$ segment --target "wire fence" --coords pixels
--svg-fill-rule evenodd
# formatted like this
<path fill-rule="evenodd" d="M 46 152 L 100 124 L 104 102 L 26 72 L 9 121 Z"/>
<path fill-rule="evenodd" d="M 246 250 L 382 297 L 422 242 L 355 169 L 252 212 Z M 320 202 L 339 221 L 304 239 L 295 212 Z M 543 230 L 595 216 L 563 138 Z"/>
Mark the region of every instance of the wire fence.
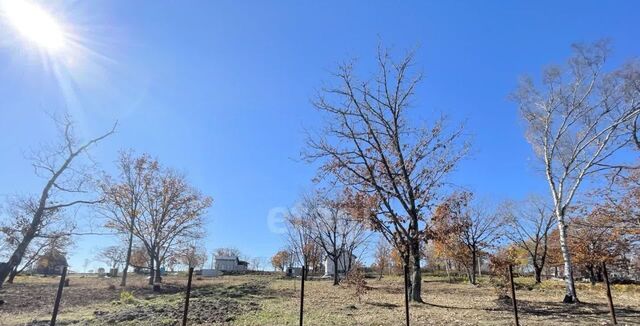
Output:
<path fill-rule="evenodd" d="M 60 310 L 61 299 L 62 299 L 64 287 L 69 285 L 69 281 L 67 278 L 67 266 L 63 267 L 54 303 L 50 322 L 50 326 L 56 325 L 57 316 Z M 516 287 L 514 281 L 512 265 L 509 265 L 506 271 L 509 281 L 514 321 L 515 326 L 520 326 L 517 300 L 516 295 Z M 184 306 L 181 325 L 186 326 L 188 322 L 189 304 L 191 293 L 194 270 L 192 266 L 188 271 L 188 277 L 184 300 Z M 300 284 L 299 321 L 300 326 L 304 325 L 304 308 L 305 286 L 305 281 L 308 274 L 308 266 L 303 266 L 301 271 Z M 607 298 L 612 324 L 617 325 L 615 310 L 612 298 L 608 272 L 605 263 L 602 263 Z M 408 266 L 404 266 L 404 293 L 405 315 L 405 325 L 410 326 L 409 294 L 410 290 L 409 271 Z"/>

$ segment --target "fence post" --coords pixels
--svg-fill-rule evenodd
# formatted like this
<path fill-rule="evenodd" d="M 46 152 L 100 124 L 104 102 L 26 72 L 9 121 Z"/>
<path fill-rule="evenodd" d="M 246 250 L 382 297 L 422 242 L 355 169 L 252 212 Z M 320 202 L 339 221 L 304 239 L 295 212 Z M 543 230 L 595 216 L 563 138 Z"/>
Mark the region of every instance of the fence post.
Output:
<path fill-rule="evenodd" d="M 408 275 L 409 271 L 408 270 L 408 265 L 404 264 L 404 283 L 405 305 L 406 325 L 408 326 L 410 325 L 409 310 L 409 300 L 408 287 L 409 289 Z"/>
<path fill-rule="evenodd" d="M 603 262 L 602 263 L 604 278 L 606 286 L 606 292 L 608 300 L 609 308 L 613 324 L 617 326 L 617 321 L 611 293 L 609 280 L 608 276 L 608 272 L 606 268 L 606 264 L 607 263 Z"/>
<path fill-rule="evenodd" d="M 303 324 L 303 317 L 304 297 L 304 290 L 305 278 L 307 273 L 306 270 L 306 266 L 302 266 L 301 277 L 301 286 L 300 305 L 300 316 L 299 318 L 300 326 L 304 325 Z"/>
<path fill-rule="evenodd" d="M 509 264 L 508 268 L 509 280 L 510 278 L 511 292 L 512 298 L 513 308 L 515 323 L 516 326 L 520 326 L 519 321 L 517 308 L 517 304 L 515 291 L 515 287 L 513 277 L 512 266 L 513 265 Z"/>
<path fill-rule="evenodd" d="M 189 304 L 190 294 L 191 290 L 192 278 L 194 269 L 195 268 L 191 267 L 189 269 L 188 280 L 185 298 L 185 302 L 183 315 L 182 326 L 186 326 L 187 324 L 187 320 Z"/>
<path fill-rule="evenodd" d="M 64 285 L 67 273 L 67 266 L 64 266 L 62 272 L 58 288 L 56 295 L 51 321 L 50 322 L 50 326 L 54 326 L 56 323 L 57 316 L 58 312 Z"/>

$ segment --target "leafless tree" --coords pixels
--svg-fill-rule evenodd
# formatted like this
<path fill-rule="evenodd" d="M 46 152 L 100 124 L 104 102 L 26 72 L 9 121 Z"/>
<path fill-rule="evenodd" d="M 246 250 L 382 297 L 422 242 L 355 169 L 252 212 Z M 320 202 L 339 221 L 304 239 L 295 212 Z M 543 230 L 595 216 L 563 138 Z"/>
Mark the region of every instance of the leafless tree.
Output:
<path fill-rule="evenodd" d="M 218 256 L 235 257 L 241 257 L 242 255 L 241 251 L 239 249 L 232 247 L 226 247 L 222 248 L 216 248 L 214 251 L 214 255 L 218 257 Z"/>
<path fill-rule="evenodd" d="M 61 141 L 57 145 L 45 146 L 32 155 L 32 163 L 36 175 L 45 179 L 46 181 L 39 195 L 25 199 L 24 203 L 30 213 L 28 223 L 22 231 L 22 236 L 9 258 L 7 262 L 0 264 L 0 287 L 10 274 L 22 261 L 32 241 L 40 235 L 48 219 L 71 207 L 81 205 L 94 204 L 99 201 L 94 198 L 86 198 L 90 196 L 92 178 L 91 173 L 91 166 L 82 164 L 81 156 L 85 155 L 89 148 L 111 135 L 115 130 L 115 125 L 107 132 L 95 138 L 84 141 L 79 140 L 74 133 L 74 124 L 68 115 L 61 119 L 54 119 L 59 129 Z M 78 197 L 84 195 L 85 199 Z"/>
<path fill-rule="evenodd" d="M 158 172 L 159 166 L 157 161 L 153 159 L 147 154 L 143 154 L 139 157 L 135 157 L 133 151 L 122 151 L 117 162 L 118 176 L 116 180 L 108 176 L 104 177 L 101 183 L 101 187 L 103 195 L 103 200 L 101 204 L 101 210 L 106 218 L 106 227 L 115 230 L 121 234 L 125 234 L 128 239 L 126 253 L 120 286 L 126 286 L 128 268 L 131 257 L 132 248 L 134 239 L 134 225 L 143 208 L 141 203 L 143 198 L 144 193 L 148 188 L 153 176 Z"/>
<path fill-rule="evenodd" d="M 388 243 L 385 238 L 381 237 L 377 243 L 375 254 L 375 266 L 379 271 L 379 280 L 382 279 L 385 270 L 390 266 L 391 252 L 392 249 L 390 248 Z"/>
<path fill-rule="evenodd" d="M 515 245 L 526 251 L 533 266 L 536 284 L 541 282 L 541 275 L 547 259 L 548 247 L 548 239 L 556 220 L 551 207 L 541 198 L 536 196 L 532 196 L 521 202 L 508 202 L 503 205 L 501 209 L 508 226 L 508 230 L 505 234 Z"/>
<path fill-rule="evenodd" d="M 110 268 L 114 269 L 125 262 L 126 256 L 127 254 L 126 249 L 121 246 L 114 245 L 110 246 L 104 248 L 100 250 L 96 257 L 96 260 L 106 263 Z"/>
<path fill-rule="evenodd" d="M 315 242 L 313 237 L 311 216 L 290 208 L 287 214 L 285 214 L 286 238 L 288 245 L 291 249 L 292 261 L 295 261 L 303 267 L 308 267 L 313 260 L 313 256 L 315 252 Z"/>
<path fill-rule="evenodd" d="M 176 257 L 178 262 L 190 268 L 202 268 L 206 262 L 208 255 L 206 250 L 203 246 L 193 242 L 194 243 L 189 243 L 184 246 L 176 251 Z"/>
<path fill-rule="evenodd" d="M 346 271 L 350 269 L 355 251 L 367 241 L 369 234 L 365 224 L 361 221 L 349 216 L 340 196 L 332 198 L 326 193 L 318 192 L 312 195 L 307 195 L 302 198 L 302 214 L 308 216 L 311 237 L 324 252 L 327 258 L 333 262 L 333 280 L 335 286 L 339 284 L 339 272 L 340 261 L 347 262 Z"/>
<path fill-rule="evenodd" d="M 251 265 L 253 270 L 256 271 L 260 271 L 264 269 L 265 261 L 266 260 L 262 257 L 255 257 L 251 259 Z"/>
<path fill-rule="evenodd" d="M 629 94 L 629 83 L 624 76 L 624 67 L 610 72 L 604 71 L 604 65 L 610 51 L 607 41 L 600 41 L 590 45 L 574 45 L 574 54 L 565 67 L 555 66 L 546 69 L 540 85 L 536 85 L 530 78 L 523 79 L 518 90 L 513 96 L 519 105 L 521 114 L 526 124 L 526 136 L 543 165 L 553 201 L 553 211 L 558 222 L 566 285 L 565 303 L 578 302 L 578 298 L 575 290 L 573 268 L 567 240 L 568 226 L 566 217 L 570 206 L 585 179 L 596 176 L 613 168 L 619 168 L 626 165 L 612 162 L 620 157 L 616 153 L 620 150 L 629 147 L 633 138 L 632 131 L 627 127 L 636 119 L 640 110 L 638 106 L 637 97 Z"/>
<path fill-rule="evenodd" d="M 161 169 L 152 176 L 145 189 L 141 203 L 143 209 L 137 217 L 133 228 L 134 234 L 146 248 L 151 262 L 150 266 L 154 276 L 149 279 L 150 284 L 161 282 L 161 267 L 171 250 L 201 237 L 203 233 L 203 216 L 212 203 L 212 198 L 205 196 L 188 184 L 184 176 L 168 169 Z"/>
<path fill-rule="evenodd" d="M 493 212 L 489 212 L 485 207 L 478 203 L 472 204 L 466 208 L 466 213 L 461 216 L 461 222 L 466 226 L 461 229 L 460 240 L 466 247 L 470 253 L 470 282 L 475 285 L 477 281 L 476 276 L 479 272 L 480 268 L 478 261 L 479 255 L 484 251 L 496 246 L 497 242 L 503 235 L 503 231 L 504 221 L 500 215 Z"/>
<path fill-rule="evenodd" d="M 431 125 L 413 126 L 409 114 L 416 88 L 422 79 L 422 75 L 411 73 L 414 62 L 413 53 L 409 53 L 398 61 L 392 61 L 385 50 L 378 49 L 378 72 L 373 79 L 360 80 L 355 77 L 353 62 L 340 65 L 335 75 L 339 85 L 322 89 L 314 103 L 317 109 L 327 116 L 326 126 L 320 135 L 308 137 L 308 151 L 302 155 L 310 161 L 321 160 L 323 164 L 320 169 L 320 177 L 328 177 L 340 183 L 355 195 L 365 195 L 373 197 L 377 208 L 374 214 L 367 214 L 367 221 L 403 254 L 406 264 L 412 266 L 411 289 L 411 300 L 421 302 L 421 262 L 420 244 L 424 239 L 424 228 L 426 211 L 433 202 L 448 175 L 467 152 L 467 144 L 461 141 L 463 129 L 447 130 L 444 118 L 440 117 Z"/>

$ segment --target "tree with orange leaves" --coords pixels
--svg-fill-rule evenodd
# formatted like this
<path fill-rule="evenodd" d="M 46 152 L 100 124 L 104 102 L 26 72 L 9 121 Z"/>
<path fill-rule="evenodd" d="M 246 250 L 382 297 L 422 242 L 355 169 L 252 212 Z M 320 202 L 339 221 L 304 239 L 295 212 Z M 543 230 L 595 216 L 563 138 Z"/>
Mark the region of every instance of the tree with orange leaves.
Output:
<path fill-rule="evenodd" d="M 572 222 L 574 226 L 571 236 L 570 247 L 574 255 L 574 263 L 578 266 L 585 268 L 588 272 L 592 284 L 599 280 L 602 272 L 601 267 L 603 262 L 612 265 L 619 263 L 624 263 L 624 254 L 629 251 L 631 244 L 630 240 L 625 236 L 624 231 L 617 222 L 617 217 L 610 214 L 611 211 L 606 208 L 597 207 L 591 213 L 584 218 L 574 218 Z"/>
<path fill-rule="evenodd" d="M 473 194 L 469 192 L 457 192 L 452 195 L 444 202 L 438 206 L 432 218 L 429 235 L 434 241 L 434 248 L 440 255 L 456 261 L 466 269 L 470 283 L 476 284 L 476 275 L 479 269 L 478 256 L 482 251 L 491 248 L 502 235 L 503 218 L 498 214 L 489 213 L 481 206 L 473 202 Z"/>

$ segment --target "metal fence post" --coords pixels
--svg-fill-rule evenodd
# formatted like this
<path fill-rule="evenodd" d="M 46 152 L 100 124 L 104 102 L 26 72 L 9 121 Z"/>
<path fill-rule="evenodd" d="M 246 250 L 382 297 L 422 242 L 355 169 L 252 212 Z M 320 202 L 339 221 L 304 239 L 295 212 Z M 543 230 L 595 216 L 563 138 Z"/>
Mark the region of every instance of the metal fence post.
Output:
<path fill-rule="evenodd" d="M 59 306 L 67 273 L 67 266 L 64 266 L 62 272 L 58 288 L 56 295 L 51 321 L 50 322 L 50 326 L 54 326 L 56 323 L 57 315 L 59 310 Z"/>
<path fill-rule="evenodd" d="M 513 277 L 512 266 L 513 265 L 509 264 L 508 269 L 509 276 L 511 288 L 511 292 L 512 298 L 513 308 L 515 323 L 516 326 L 520 326 L 519 321 L 517 308 L 517 304 L 515 291 L 515 287 Z"/>
<path fill-rule="evenodd" d="M 408 294 L 409 289 L 408 272 L 409 274 L 408 265 L 404 264 L 404 283 L 405 305 L 406 325 L 408 326 L 410 325 L 409 308 L 409 292 Z"/>
<path fill-rule="evenodd" d="M 189 269 L 188 280 L 185 298 L 185 302 L 183 315 L 182 326 L 186 326 L 187 324 L 187 320 L 189 304 L 190 294 L 191 290 L 192 278 L 194 269 L 195 268 L 191 267 Z"/>
<path fill-rule="evenodd" d="M 614 325 L 617 325 L 617 321 L 611 293 L 609 280 L 608 276 L 608 272 L 604 261 L 602 264 L 605 283 L 606 285 L 606 292 L 612 321 Z"/>
<path fill-rule="evenodd" d="M 307 274 L 306 270 L 306 266 L 302 266 L 301 281 L 301 286 L 300 305 L 300 314 L 299 321 L 300 326 L 304 325 L 303 324 L 303 317 L 304 297 L 304 290 L 305 278 Z"/>

